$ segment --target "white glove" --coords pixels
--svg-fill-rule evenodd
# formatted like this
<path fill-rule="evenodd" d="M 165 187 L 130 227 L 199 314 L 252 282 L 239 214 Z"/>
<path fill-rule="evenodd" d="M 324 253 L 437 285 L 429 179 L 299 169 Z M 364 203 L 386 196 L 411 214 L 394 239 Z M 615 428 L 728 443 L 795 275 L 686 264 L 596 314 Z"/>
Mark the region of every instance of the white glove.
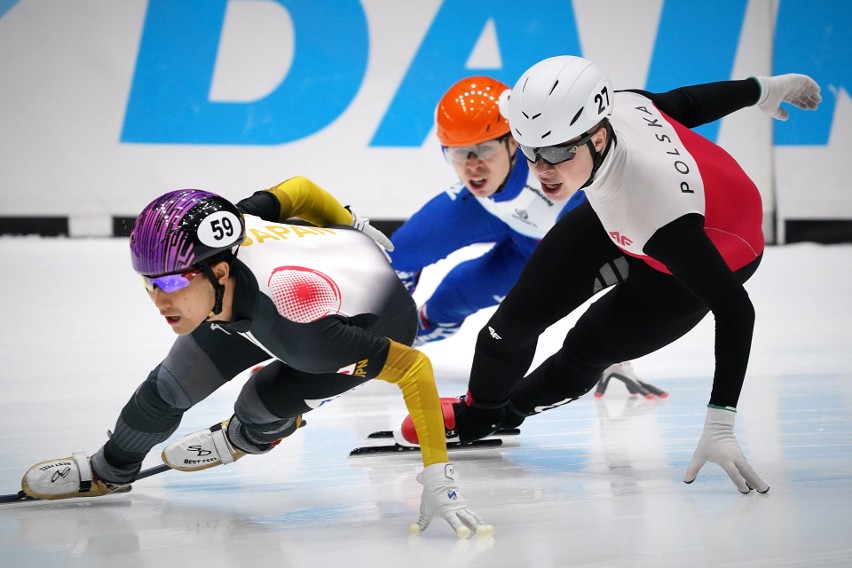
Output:
<path fill-rule="evenodd" d="M 734 436 L 733 429 L 736 412 L 709 406 L 703 431 L 683 481 L 688 484 L 692 483 L 696 478 L 700 470 L 707 461 L 715 463 L 723 468 L 741 493 L 747 493 L 752 489 L 756 489 L 760 493 L 766 493 L 770 488 L 755 472 L 748 463 Z"/>
<path fill-rule="evenodd" d="M 351 226 L 361 232 L 373 239 L 380 247 L 387 251 L 394 251 L 394 246 L 388 237 L 369 223 L 369 218 L 358 217 L 349 207 L 346 208 L 351 212 L 352 219 Z"/>
<path fill-rule="evenodd" d="M 414 535 L 427 528 L 436 512 L 450 524 L 459 538 L 468 538 L 474 530 L 478 537 L 485 537 L 494 535 L 494 527 L 485 523 L 471 510 L 467 506 L 465 501 L 457 489 L 453 464 L 447 462 L 429 465 L 417 476 L 417 480 L 423 485 L 419 521 L 409 527 L 409 533 Z"/>
<path fill-rule="evenodd" d="M 771 77 L 755 77 L 760 86 L 761 92 L 757 105 L 762 111 L 772 117 L 785 122 L 789 115 L 788 111 L 780 107 L 782 102 L 787 102 L 801 109 L 815 110 L 822 99 L 820 95 L 820 87 L 815 81 L 806 75 L 798 74 L 787 74 Z"/>

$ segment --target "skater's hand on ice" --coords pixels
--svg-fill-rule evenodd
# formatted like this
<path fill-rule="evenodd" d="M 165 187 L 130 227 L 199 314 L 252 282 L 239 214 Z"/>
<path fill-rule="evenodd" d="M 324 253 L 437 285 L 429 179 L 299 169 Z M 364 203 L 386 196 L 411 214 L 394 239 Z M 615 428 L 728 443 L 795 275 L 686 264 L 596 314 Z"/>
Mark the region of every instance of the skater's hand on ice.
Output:
<path fill-rule="evenodd" d="M 746 460 L 733 432 L 734 420 L 736 415 L 734 411 L 709 406 L 703 432 L 685 475 L 684 482 L 688 484 L 695 480 L 700 470 L 707 461 L 715 463 L 723 468 L 741 493 L 748 493 L 752 488 L 761 493 L 766 493 L 770 488 L 755 472 Z"/>
<path fill-rule="evenodd" d="M 490 525 L 484 523 L 472 510 L 468 508 L 456 485 L 454 466 L 450 463 L 436 463 L 428 466 L 417 476 L 417 480 L 423 485 L 419 521 L 409 527 L 410 534 L 416 534 L 427 528 L 436 513 L 449 523 L 459 538 L 467 538 L 473 533 L 481 537 L 494 535 L 494 528 Z"/>

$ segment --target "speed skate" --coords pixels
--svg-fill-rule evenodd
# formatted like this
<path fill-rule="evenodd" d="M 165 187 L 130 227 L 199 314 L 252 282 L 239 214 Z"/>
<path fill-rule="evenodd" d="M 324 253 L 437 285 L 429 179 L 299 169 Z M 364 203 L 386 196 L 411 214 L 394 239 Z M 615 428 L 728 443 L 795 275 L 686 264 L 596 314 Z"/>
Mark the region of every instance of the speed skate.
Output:
<path fill-rule="evenodd" d="M 356 447 L 350 452 L 349 456 L 360 456 L 381 453 L 390 453 L 416 451 L 420 450 L 419 445 L 405 445 L 398 443 L 395 439 L 393 431 L 387 430 L 373 432 L 367 436 L 367 440 L 392 440 L 394 443 L 386 444 L 381 443 Z M 477 440 L 468 442 L 452 441 L 448 440 L 446 444 L 448 450 L 482 449 L 499 447 L 503 445 L 503 438 L 517 436 L 521 431 L 516 428 L 511 429 L 502 429 L 487 437 Z"/>

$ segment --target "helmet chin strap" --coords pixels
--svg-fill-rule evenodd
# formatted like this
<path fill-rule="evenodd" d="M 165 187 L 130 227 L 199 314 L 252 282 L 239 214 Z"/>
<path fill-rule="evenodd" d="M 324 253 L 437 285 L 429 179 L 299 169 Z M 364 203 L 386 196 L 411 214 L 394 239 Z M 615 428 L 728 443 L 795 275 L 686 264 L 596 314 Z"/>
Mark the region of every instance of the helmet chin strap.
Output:
<path fill-rule="evenodd" d="M 207 319 L 222 312 L 223 305 L 223 301 L 225 289 L 224 285 L 219 283 L 208 262 L 203 262 L 198 265 L 202 270 L 214 287 L 215 297 L 215 303 L 210 313 L 207 318 Z"/>
<path fill-rule="evenodd" d="M 509 160 L 510 166 L 506 176 L 504 179 L 495 191 L 494 194 L 500 193 L 504 188 L 510 177 L 514 166 L 514 161 L 516 158 L 518 150 L 516 149 L 514 156 L 511 152 L 509 142 L 507 137 L 506 139 L 506 148 Z"/>
<path fill-rule="evenodd" d="M 607 140 L 605 148 L 600 152 L 597 151 L 591 139 L 586 142 L 593 160 L 593 167 L 586 183 L 579 188 L 584 189 L 593 183 L 595 175 L 602 164 L 609 151 L 611 146 L 615 140 L 615 134 L 608 121 L 604 126 L 607 133 Z"/>

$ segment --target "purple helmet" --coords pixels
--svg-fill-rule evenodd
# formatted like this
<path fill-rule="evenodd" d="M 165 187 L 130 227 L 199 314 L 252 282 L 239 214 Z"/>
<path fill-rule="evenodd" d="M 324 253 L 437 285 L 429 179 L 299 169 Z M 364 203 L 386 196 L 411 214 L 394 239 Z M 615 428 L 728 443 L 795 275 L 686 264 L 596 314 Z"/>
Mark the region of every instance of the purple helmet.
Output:
<path fill-rule="evenodd" d="M 151 202 L 137 217 L 130 238 L 130 248 L 133 268 L 137 273 L 152 276 L 181 272 L 220 252 L 231 249 L 235 250 L 245 237 L 245 226 L 242 216 L 235 205 L 218 195 L 198 189 L 181 189 L 163 195 Z"/>

